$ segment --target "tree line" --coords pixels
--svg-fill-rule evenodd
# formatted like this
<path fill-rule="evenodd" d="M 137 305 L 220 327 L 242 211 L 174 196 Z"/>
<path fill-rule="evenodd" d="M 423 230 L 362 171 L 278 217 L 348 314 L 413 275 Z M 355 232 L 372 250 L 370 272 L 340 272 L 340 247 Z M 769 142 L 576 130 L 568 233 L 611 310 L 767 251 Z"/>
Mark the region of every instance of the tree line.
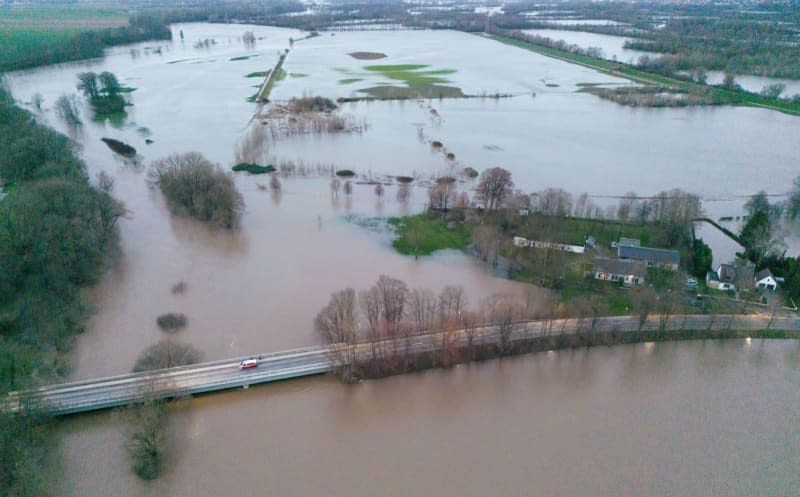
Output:
<path fill-rule="evenodd" d="M 82 30 L 74 34 L 61 34 L 42 31 L 28 32 L 8 32 L 9 43 L 4 45 L 0 55 L 0 73 L 69 61 L 99 57 L 103 56 L 105 48 L 113 46 L 149 40 L 171 40 L 171 33 L 165 16 L 153 13 L 131 16 L 128 26 L 89 30 Z"/>
<path fill-rule="evenodd" d="M 0 394 L 30 387 L 64 373 L 67 367 L 61 353 L 69 348 L 75 335 L 83 331 L 88 310 L 82 289 L 98 280 L 109 261 L 109 255 L 117 251 L 117 220 L 126 214 L 124 206 L 111 195 L 113 182 L 103 174 L 92 184 L 72 142 L 64 136 L 36 122 L 31 114 L 17 107 L 9 93 L 0 87 L 0 176 L 7 194 L 0 201 L 0 349 Z M 7 495 L 41 495 L 40 480 L 46 417 L 34 411 L 16 415 L 0 414 L 0 430 L 4 435 L 0 449 L 0 493 Z"/>

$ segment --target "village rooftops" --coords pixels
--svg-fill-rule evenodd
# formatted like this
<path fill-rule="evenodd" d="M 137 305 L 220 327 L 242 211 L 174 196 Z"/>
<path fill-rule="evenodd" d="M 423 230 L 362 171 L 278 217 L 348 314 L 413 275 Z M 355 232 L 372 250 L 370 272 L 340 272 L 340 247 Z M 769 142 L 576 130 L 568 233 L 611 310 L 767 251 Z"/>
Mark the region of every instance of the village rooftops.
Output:
<path fill-rule="evenodd" d="M 628 275 L 643 279 L 647 273 L 647 266 L 644 261 L 615 259 L 600 257 L 594 259 L 594 273 L 605 273 L 611 275 Z"/>
<path fill-rule="evenodd" d="M 633 259 L 646 261 L 648 265 L 657 267 L 668 266 L 675 271 L 680 263 L 680 254 L 674 250 L 645 247 L 639 247 L 624 245 L 618 245 L 618 256 L 623 259 Z"/>

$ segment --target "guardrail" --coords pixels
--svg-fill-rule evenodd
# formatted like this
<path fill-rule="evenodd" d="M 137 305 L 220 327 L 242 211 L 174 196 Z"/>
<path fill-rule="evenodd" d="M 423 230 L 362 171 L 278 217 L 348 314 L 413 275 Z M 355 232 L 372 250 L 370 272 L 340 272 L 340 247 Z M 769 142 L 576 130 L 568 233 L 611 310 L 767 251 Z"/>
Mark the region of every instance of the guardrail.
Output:
<path fill-rule="evenodd" d="M 55 415 L 62 415 L 121 406 L 149 399 L 173 398 L 329 372 L 333 367 L 329 347 L 316 346 L 235 358 L 140 373 L 134 373 L 43 387 L 23 392 L 10 392 L 2 403 L 2 409 L 15 412 L 32 407 L 42 408 Z M 800 330 L 800 318 L 759 315 L 701 315 L 674 315 L 628 316 L 551 319 L 512 322 L 504 325 L 479 325 L 473 329 L 481 344 L 519 341 L 561 335 L 652 332 L 720 331 L 756 331 L 769 329 Z M 413 352 L 418 353 L 438 349 L 443 331 L 438 331 L 377 342 L 377 346 L 383 350 L 408 347 L 406 340 L 414 340 Z M 256 358 L 260 367 L 240 372 L 238 364 L 241 360 Z M 449 340 L 467 344 L 466 330 L 449 331 Z M 358 344 L 358 348 L 366 352 L 375 344 L 364 342 Z"/>

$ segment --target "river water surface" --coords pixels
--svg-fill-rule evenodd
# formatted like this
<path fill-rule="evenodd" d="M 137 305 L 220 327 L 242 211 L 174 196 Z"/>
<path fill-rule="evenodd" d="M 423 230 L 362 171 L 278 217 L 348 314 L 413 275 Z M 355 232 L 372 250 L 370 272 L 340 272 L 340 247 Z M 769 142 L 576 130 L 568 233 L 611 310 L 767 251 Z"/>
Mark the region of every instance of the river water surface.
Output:
<path fill-rule="evenodd" d="M 146 485 L 133 478 L 122 448 L 122 427 L 113 412 L 76 416 L 62 423 L 60 451 L 64 466 L 55 495 L 216 495 L 261 492 L 276 495 L 793 495 L 798 487 L 798 348 L 793 342 L 723 342 L 629 347 L 527 357 L 344 387 L 329 379 L 304 380 L 199 398 L 173 406 L 174 458 L 160 481 Z M 447 252 L 414 260 L 391 251 L 389 234 L 363 227 L 365 219 L 421 210 L 426 190 L 416 187 L 408 208 L 395 202 L 396 185 L 389 184 L 384 199 L 375 198 L 372 185 L 356 184 L 353 195 L 331 198 L 327 177 L 284 178 L 280 196 L 260 189 L 269 180 L 241 174 L 235 180 L 248 205 L 239 230 L 228 233 L 170 214 L 159 191 L 148 188 L 144 173 L 149 162 L 172 153 L 196 150 L 227 168 L 234 163 L 234 148 L 248 133 L 256 105 L 246 101 L 261 80 L 244 76 L 270 67 L 299 31 L 257 26 L 192 24 L 173 27 L 175 41 L 117 47 L 104 58 L 10 74 L 7 81 L 18 101 L 40 92 L 46 104 L 40 118 L 77 140 L 92 176 L 103 170 L 115 178 L 115 193 L 132 213 L 120 223 L 123 255 L 93 292 L 98 310 L 75 346 L 73 380 L 128 372 L 140 351 L 164 336 L 154 322 L 161 312 L 185 312 L 190 324 L 176 338 L 194 344 L 211 360 L 315 344 L 312 321 L 331 293 L 348 286 L 365 289 L 382 273 L 401 278 L 414 288 L 463 284 L 473 305 L 494 292 L 532 293 L 539 304 L 548 305 L 549 292 L 499 278 L 466 254 Z M 760 109 L 734 108 L 648 110 L 624 108 L 576 91 L 580 83 L 629 84 L 583 68 L 461 32 L 326 33 L 294 44 L 286 61 L 287 78 L 277 84 L 272 97 L 279 102 L 300 95 L 349 96 L 385 80 L 364 67 L 373 64 L 427 64 L 431 70 L 447 69 L 448 83 L 470 94 L 510 93 L 514 98 L 357 103 L 344 105 L 342 111 L 369 124 L 365 133 L 292 137 L 274 142 L 266 155 L 275 159 L 348 168 L 376 177 L 404 174 L 430 178 L 468 165 L 480 170 L 497 165 L 511 169 L 517 187 L 529 192 L 553 186 L 593 194 L 599 203 L 632 190 L 645 195 L 679 186 L 702 195 L 711 217 L 740 214 L 744 197 L 760 189 L 785 194 L 798 170 L 800 119 Z M 69 130 L 50 109 L 58 95 L 75 92 L 76 72 L 113 71 L 133 91 L 127 121 L 93 123 L 85 106 L 83 127 Z M 141 152 L 137 162 L 119 160 L 99 139 L 105 136 L 127 141 Z M 346 54 L 357 51 L 382 51 L 388 58 L 366 63 Z M 450 162 L 428 144 L 439 139 L 457 158 Z M 259 38 L 255 47 L 245 47 L 240 38 L 249 29 Z M 175 296 L 169 289 L 180 280 L 187 283 L 187 292 Z"/>

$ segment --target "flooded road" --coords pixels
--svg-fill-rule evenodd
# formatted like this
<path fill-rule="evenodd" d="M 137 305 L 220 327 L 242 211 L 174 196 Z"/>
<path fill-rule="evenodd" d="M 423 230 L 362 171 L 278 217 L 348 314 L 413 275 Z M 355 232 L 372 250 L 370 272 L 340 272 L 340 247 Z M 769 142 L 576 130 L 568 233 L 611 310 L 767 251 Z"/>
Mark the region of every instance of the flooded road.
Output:
<path fill-rule="evenodd" d="M 770 487 L 769 495 L 790 495 L 797 486 L 797 349 L 794 343 L 766 342 L 761 357 L 738 342 L 601 349 L 480 364 L 345 387 L 324 377 L 210 396 L 174 405 L 175 456 L 162 480 L 146 485 L 135 479 L 124 456 L 121 424 L 113 412 L 69 418 L 60 428 L 63 469 L 56 495 L 218 495 L 262 490 L 275 495 L 749 495 Z M 355 184 L 352 197 L 331 198 L 328 177 L 284 178 L 280 196 L 261 189 L 270 180 L 241 174 L 235 179 L 247 205 L 240 230 L 228 233 L 170 214 L 160 193 L 146 186 L 146 165 L 169 154 L 196 150 L 229 169 L 257 106 L 246 101 L 261 80 L 244 76 L 270 67 L 298 31 L 256 26 L 194 24 L 174 26 L 175 40 L 117 47 L 103 60 L 72 63 L 13 74 L 7 79 L 16 99 L 23 101 L 40 92 L 48 109 L 60 94 L 73 93 L 78 72 L 110 70 L 135 91 L 124 123 L 93 122 L 83 106 L 84 126 L 69 130 L 49 109 L 39 118 L 77 139 L 92 176 L 103 170 L 115 179 L 115 194 L 132 213 L 120 223 L 122 257 L 92 291 L 97 310 L 74 349 L 72 380 L 128 372 L 140 351 L 164 336 L 154 321 L 163 312 L 185 312 L 190 324 L 175 336 L 198 347 L 210 360 L 315 344 L 313 317 L 334 291 L 347 287 L 367 288 L 383 273 L 435 291 L 448 284 L 463 285 L 472 304 L 495 292 L 523 293 L 532 288 L 499 278 L 467 254 L 445 252 L 416 261 L 391 251 L 389 234 L 360 226 L 369 218 L 420 211 L 427 200 L 424 188 L 415 187 L 408 208 L 396 203 L 394 183 L 379 202 L 371 185 Z M 445 77 L 468 93 L 513 92 L 515 98 L 356 103 L 344 105 L 342 111 L 369 123 L 364 134 L 297 136 L 273 142 L 268 158 L 354 169 L 364 175 L 434 177 L 469 165 L 479 170 L 499 165 L 510 169 L 517 187 L 529 192 L 559 186 L 575 193 L 590 192 L 601 202 L 633 190 L 642 195 L 679 187 L 701 194 L 711 217 L 740 213 L 746 196 L 758 190 L 785 193 L 798 170 L 800 119 L 756 108 L 629 109 L 577 92 L 579 83 L 628 84 L 593 71 L 463 33 L 439 32 L 337 33 L 294 43 L 286 63 L 287 76 L 272 92 L 277 101 L 309 93 L 343 97 L 381 81 L 346 53 L 365 49 L 387 53 L 378 63 L 428 64 L 433 69 L 456 69 Z M 141 155 L 136 164 L 120 160 L 99 139 L 112 137 L 134 145 Z M 429 139 L 442 140 L 454 161 L 431 149 Z M 240 36 L 249 29 L 259 38 L 255 47 L 245 47 Z M 340 84 L 348 72 L 364 78 L 364 82 Z M 188 288 L 180 295 L 170 291 L 181 280 Z M 535 290 L 542 306 L 548 302 L 548 291 Z M 216 42 L 196 47 L 205 38 Z"/>

